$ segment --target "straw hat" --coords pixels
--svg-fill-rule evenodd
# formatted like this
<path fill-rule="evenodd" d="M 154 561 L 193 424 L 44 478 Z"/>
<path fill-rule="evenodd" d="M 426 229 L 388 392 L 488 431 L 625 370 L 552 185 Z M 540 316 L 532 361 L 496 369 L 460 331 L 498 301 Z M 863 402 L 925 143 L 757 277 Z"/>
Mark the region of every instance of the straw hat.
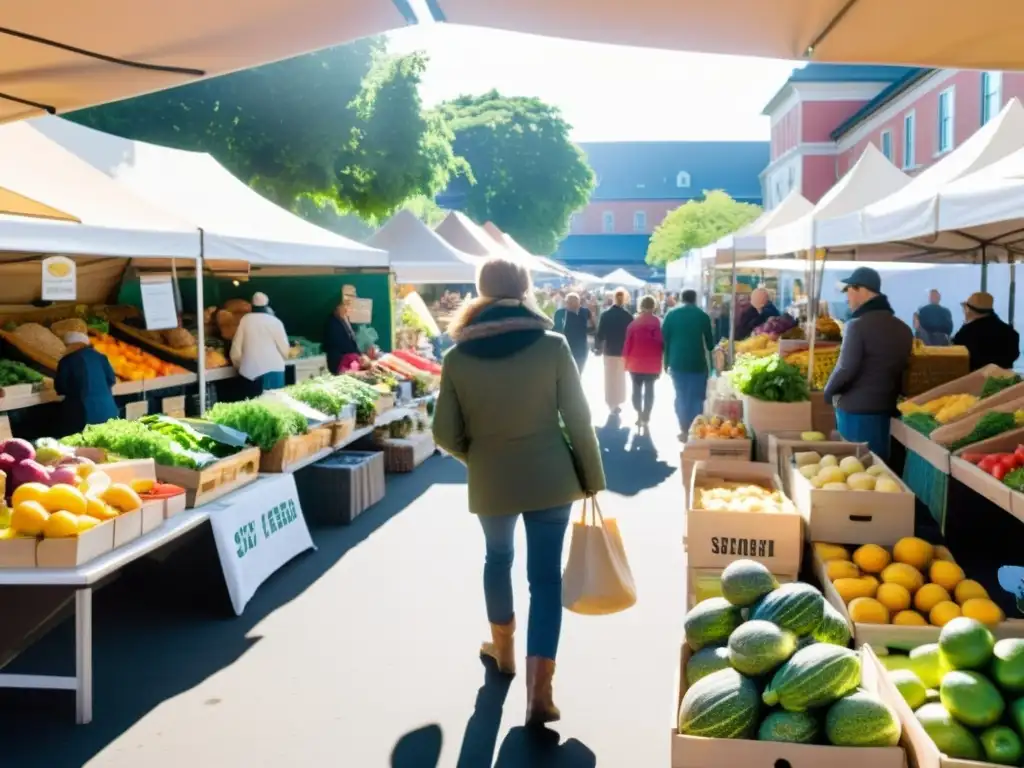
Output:
<path fill-rule="evenodd" d="M 992 313 L 994 302 L 992 295 L 986 292 L 975 292 L 968 297 L 961 305 L 978 313 Z"/>

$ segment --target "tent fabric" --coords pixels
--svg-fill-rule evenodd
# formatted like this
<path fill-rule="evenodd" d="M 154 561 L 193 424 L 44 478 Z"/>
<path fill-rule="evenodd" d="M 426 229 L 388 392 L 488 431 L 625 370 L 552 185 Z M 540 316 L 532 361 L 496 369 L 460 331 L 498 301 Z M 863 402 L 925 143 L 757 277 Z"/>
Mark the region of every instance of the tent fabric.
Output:
<path fill-rule="evenodd" d="M 204 231 L 204 258 L 212 260 L 239 261 L 254 265 L 322 267 L 387 267 L 387 252 L 360 244 L 312 224 L 269 201 L 233 175 L 208 154 L 174 149 L 106 134 L 59 118 L 46 117 L 28 122 L 31 128 L 80 158 L 132 195 Z"/>
<path fill-rule="evenodd" d="M 474 256 L 486 257 L 494 255 L 503 255 L 504 249 L 493 238 L 464 214 L 458 211 L 451 211 L 442 222 L 435 227 L 435 232 L 450 244 L 461 251 Z"/>
<path fill-rule="evenodd" d="M 602 283 L 607 286 L 619 286 L 627 288 L 636 289 L 643 288 L 646 284 L 643 280 L 637 278 L 623 268 L 619 268 L 601 278 Z"/>
<path fill-rule="evenodd" d="M 497 28 L 570 39 L 664 49 L 837 63 L 894 64 L 972 69 L 1014 70 L 1024 68 L 1024 51 L 1018 42 L 1024 10 L 1016 0 L 988 0 L 980 6 L 963 3 L 945 3 L 938 14 L 933 0 L 773 0 L 718 0 L 714 2 L 681 2 L 670 0 L 637 0 L 629 3 L 586 0 L 519 0 L 513 3 L 481 2 L 477 0 L 433 0 L 435 18 L 459 24 Z"/>
<path fill-rule="evenodd" d="M 368 239 L 367 244 L 389 252 L 391 266 L 399 284 L 475 284 L 477 268 L 480 260 L 455 248 L 427 226 L 408 210 L 402 210 L 389 219 L 380 230 Z"/>
<path fill-rule="evenodd" d="M 910 178 L 891 163 L 873 144 L 869 144 L 851 169 L 820 199 L 811 212 L 786 225 L 769 229 L 766 234 L 766 254 L 770 256 L 797 252 L 823 247 L 830 237 L 826 233 L 828 222 L 849 214 L 856 214 L 863 208 L 900 190 L 909 183 Z"/>
<path fill-rule="evenodd" d="M 700 259 L 705 260 L 713 260 L 716 266 L 731 266 L 733 261 L 733 250 L 735 250 L 737 261 L 747 260 L 764 257 L 766 245 L 765 233 L 770 229 L 784 226 L 796 221 L 811 212 L 815 206 L 794 189 L 774 208 L 765 212 L 754 221 L 733 234 L 725 236 L 715 243 L 700 250 Z"/>
<path fill-rule="evenodd" d="M 206 76 L 214 76 L 279 60 L 403 26 L 406 22 L 398 3 L 387 0 L 253 0 L 243 4 L 202 0 L 159 2 L 152 0 L 40 0 L 5 4 L 0 74 L 6 98 L 0 98 L 0 123 L 44 114 L 47 109 L 63 112 L 192 83 Z M 45 44 L 47 41 L 148 67 L 130 66 Z M 159 71 L 154 66 L 191 71 Z"/>
<path fill-rule="evenodd" d="M 81 222 L 77 217 L 20 194 L 12 190 L 0 187 L 0 214 L 4 215 L 75 222 L 80 224 Z"/>
<path fill-rule="evenodd" d="M 0 187 L 55 212 L 68 216 L 72 220 L 51 220 L 23 214 L 32 212 L 14 205 L 5 209 L 6 215 L 0 217 L 0 249 L 7 251 L 126 257 L 153 257 L 194 258 L 200 253 L 200 235 L 195 226 L 149 202 L 114 182 L 110 178 L 42 134 L 32 123 L 23 122 L 0 126 Z"/>
<path fill-rule="evenodd" d="M 513 238 L 499 228 L 492 222 L 488 221 L 483 226 L 483 230 L 489 235 L 507 252 L 527 266 L 533 274 L 542 276 L 549 275 L 562 275 L 561 270 L 552 268 L 544 263 L 537 257 L 530 253 Z"/>

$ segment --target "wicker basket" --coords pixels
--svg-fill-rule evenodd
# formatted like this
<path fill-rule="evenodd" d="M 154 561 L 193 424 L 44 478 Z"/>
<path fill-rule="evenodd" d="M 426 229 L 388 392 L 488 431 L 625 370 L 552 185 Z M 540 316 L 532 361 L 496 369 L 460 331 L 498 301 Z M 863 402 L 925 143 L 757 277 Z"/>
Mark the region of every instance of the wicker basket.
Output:
<path fill-rule="evenodd" d="M 904 377 L 904 394 L 908 397 L 913 397 L 964 376 L 970 372 L 970 359 L 964 347 L 964 354 L 949 354 L 931 355 L 911 354 Z"/>

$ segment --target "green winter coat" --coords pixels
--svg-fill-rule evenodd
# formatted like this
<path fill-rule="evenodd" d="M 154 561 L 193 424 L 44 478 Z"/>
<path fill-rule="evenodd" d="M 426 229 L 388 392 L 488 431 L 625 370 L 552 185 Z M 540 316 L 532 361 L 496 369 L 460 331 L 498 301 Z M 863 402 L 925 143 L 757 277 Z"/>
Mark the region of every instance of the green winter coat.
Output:
<path fill-rule="evenodd" d="M 488 304 L 469 322 L 451 334 L 456 344 L 444 357 L 440 389 L 434 413 L 433 434 L 438 445 L 468 466 L 469 511 L 485 516 L 521 513 L 569 504 L 606 487 L 600 450 L 575 362 L 564 336 L 549 331 L 551 322 L 514 300 Z"/>

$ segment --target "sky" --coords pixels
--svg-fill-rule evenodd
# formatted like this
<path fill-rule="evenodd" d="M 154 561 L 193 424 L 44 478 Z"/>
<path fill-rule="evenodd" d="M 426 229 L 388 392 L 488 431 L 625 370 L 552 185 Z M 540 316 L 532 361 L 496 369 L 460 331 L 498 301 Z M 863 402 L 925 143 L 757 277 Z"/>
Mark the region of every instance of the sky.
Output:
<path fill-rule="evenodd" d="M 495 30 L 443 24 L 426 24 L 401 29 L 388 35 L 390 50 L 399 54 L 422 49 L 431 59 L 420 92 L 427 107 L 465 93 L 476 94 L 496 89 L 509 96 L 534 96 L 559 107 L 572 127 L 574 141 L 661 140 L 768 140 L 769 121 L 760 114 L 765 104 L 782 85 L 796 64 L 785 61 L 677 52 L 569 41 Z"/>

